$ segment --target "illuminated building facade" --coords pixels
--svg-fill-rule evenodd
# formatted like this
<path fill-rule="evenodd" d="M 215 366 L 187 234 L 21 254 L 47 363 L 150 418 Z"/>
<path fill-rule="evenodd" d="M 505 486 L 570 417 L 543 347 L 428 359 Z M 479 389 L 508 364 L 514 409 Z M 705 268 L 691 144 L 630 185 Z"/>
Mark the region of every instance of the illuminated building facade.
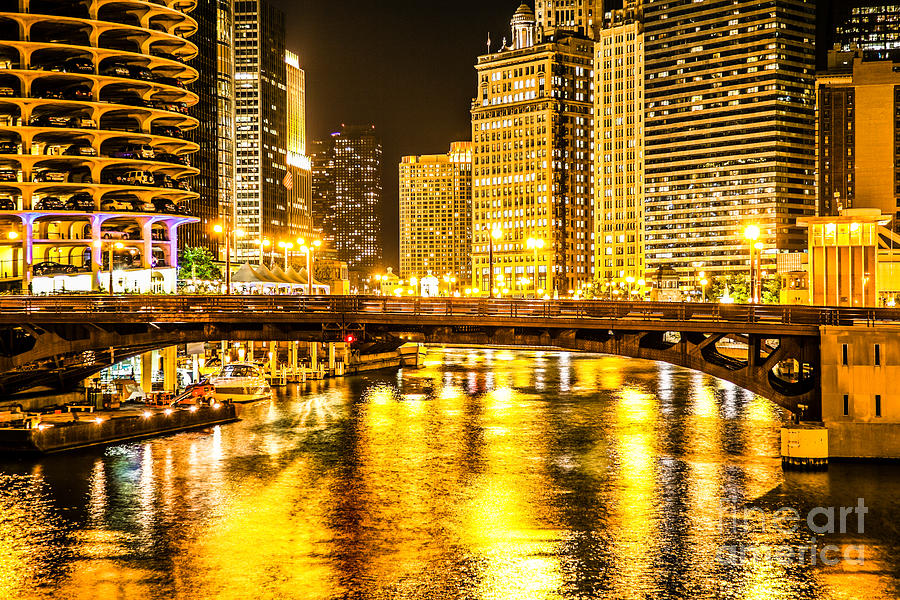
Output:
<path fill-rule="evenodd" d="M 236 161 L 236 190 L 235 227 L 245 232 L 244 237 L 236 241 L 235 250 L 237 260 L 259 260 L 262 240 L 291 239 L 293 233 L 289 225 L 288 190 L 287 107 L 287 64 L 285 60 L 285 27 L 284 14 L 264 0 L 235 0 Z"/>
<path fill-rule="evenodd" d="M 644 205 L 643 188 L 644 166 L 644 96 L 643 31 L 634 9 L 609 12 L 609 20 L 599 32 L 595 46 L 594 85 L 595 144 L 594 149 L 595 178 L 594 239 L 594 278 L 607 283 L 621 284 L 638 281 L 645 276 L 644 253 Z"/>
<path fill-rule="evenodd" d="M 603 0 L 536 0 L 535 7 L 537 34 L 537 40 L 558 36 L 562 32 L 574 33 L 593 39 L 599 31 L 603 16 Z"/>
<path fill-rule="evenodd" d="M 195 2 L 132 5 L 95 0 L 68 4 L 65 17 L 53 3 L 31 3 L 28 12 L 4 12 L 0 83 L 4 96 L 0 114 L 0 284 L 6 290 L 24 289 L 39 293 L 108 290 L 111 278 L 114 291 L 173 292 L 175 288 L 179 226 L 196 220 L 188 216 L 189 206 L 198 196 L 187 183 L 199 171 L 189 163 L 198 146 L 184 137 L 198 125 L 197 119 L 187 113 L 199 98 L 187 88 L 199 75 L 187 62 L 196 56 L 198 48 L 186 39 L 197 31 L 197 22 L 187 14 L 195 7 Z"/>
<path fill-rule="evenodd" d="M 197 7 L 191 14 L 198 22 L 198 32 L 190 39 L 198 46 L 198 56 L 192 63 L 200 75 L 190 88 L 199 97 L 199 102 L 190 109 L 190 113 L 199 123 L 198 127 L 190 132 L 189 139 L 197 143 L 200 149 L 192 158 L 200 173 L 193 179 L 194 189 L 200 196 L 191 203 L 191 211 L 200 221 L 182 228 L 179 244 L 183 247 L 204 247 L 218 256 L 220 238 L 210 234 L 214 224 L 227 216 L 230 224 L 234 203 L 234 20 L 234 0 L 198 0 Z"/>
<path fill-rule="evenodd" d="M 698 263 L 710 274 L 748 273 L 749 247 L 741 232 L 751 223 L 760 226 L 764 268 L 775 265 L 775 253 L 805 248 L 806 233 L 796 225 L 797 218 L 815 213 L 814 163 L 815 5 L 807 0 L 738 0 L 726 3 L 710 0 L 648 0 L 642 4 L 645 48 L 645 240 L 647 268 L 672 267 L 685 279 L 692 279 Z"/>
<path fill-rule="evenodd" d="M 526 4 L 521 6 L 512 20 L 513 46 L 477 58 L 478 88 L 472 109 L 473 163 L 473 285 L 485 294 L 490 292 L 490 253 L 493 245 L 494 286 L 501 292 L 504 288 L 513 293 L 521 280 L 534 280 L 536 263 L 538 288 L 548 295 L 565 295 L 591 279 L 592 254 L 591 247 L 593 200 L 592 172 L 593 116 L 593 42 L 581 35 L 559 32 L 558 37 L 547 36 L 543 43 L 530 43 L 536 36 L 528 34 L 536 28 L 535 17 Z M 528 244 L 529 238 L 544 242 L 536 257 Z"/>
<path fill-rule="evenodd" d="M 285 56 L 287 88 L 286 106 L 287 110 L 287 166 L 289 175 L 282 182 L 287 190 L 288 214 L 286 222 L 289 239 L 302 238 L 309 241 L 314 238 L 312 215 L 312 175 L 311 162 L 307 153 L 305 72 L 300 68 L 299 57 L 288 50 Z"/>
<path fill-rule="evenodd" d="M 381 140 L 373 126 L 344 126 L 332 135 L 334 147 L 334 158 L 331 173 L 334 194 L 329 212 L 333 216 L 331 234 L 334 249 L 339 260 L 346 262 L 350 271 L 367 272 L 382 263 L 381 230 L 382 175 L 383 151 Z"/>
<path fill-rule="evenodd" d="M 314 230 L 317 237 L 322 240 L 324 250 L 334 253 L 335 202 L 334 155 L 334 138 L 330 136 L 324 139 L 311 141 L 309 150 L 312 173 L 312 218 Z"/>
<path fill-rule="evenodd" d="M 449 153 L 440 155 L 407 156 L 403 158 L 399 168 L 400 194 L 400 268 L 402 277 L 425 276 L 430 272 L 440 278 L 449 275 L 456 279 L 457 286 L 470 286 L 471 274 L 472 227 L 472 142 L 456 142 L 451 145 Z"/>
<path fill-rule="evenodd" d="M 848 3 L 844 16 L 837 24 L 835 30 L 836 43 L 841 50 L 846 51 L 859 49 L 866 60 L 900 59 L 900 4 L 893 2 L 876 2 L 855 0 Z"/>
<path fill-rule="evenodd" d="M 830 52 L 828 71 L 819 74 L 817 81 L 818 118 L 819 216 L 838 215 L 844 208 L 878 208 L 883 215 L 897 216 L 900 197 L 900 88 L 899 64 L 891 60 L 866 60 L 861 50 L 846 52 Z"/>

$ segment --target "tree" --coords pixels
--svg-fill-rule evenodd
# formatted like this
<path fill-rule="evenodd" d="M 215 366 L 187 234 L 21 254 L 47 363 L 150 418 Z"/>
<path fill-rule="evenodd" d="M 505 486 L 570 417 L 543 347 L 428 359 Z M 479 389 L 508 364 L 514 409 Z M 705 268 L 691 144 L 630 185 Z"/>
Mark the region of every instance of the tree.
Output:
<path fill-rule="evenodd" d="M 189 247 L 183 249 L 180 254 L 179 263 L 180 267 L 179 272 L 179 278 L 184 280 L 193 279 L 210 281 L 215 280 L 220 280 L 223 276 L 220 268 L 214 264 L 214 257 L 206 248 L 196 247 L 193 248 Z"/>
<path fill-rule="evenodd" d="M 774 278 L 767 279 L 763 282 L 762 299 L 763 303 L 772 304 L 779 304 L 781 301 L 780 293 L 783 286 L 783 281 L 781 276 L 777 275 Z"/>
<path fill-rule="evenodd" d="M 726 286 L 731 298 L 737 303 L 744 303 L 748 302 L 750 295 L 750 286 L 748 277 L 743 275 L 731 275 L 725 276 L 713 277 L 708 289 L 708 295 L 712 301 L 720 301 L 724 295 Z"/>

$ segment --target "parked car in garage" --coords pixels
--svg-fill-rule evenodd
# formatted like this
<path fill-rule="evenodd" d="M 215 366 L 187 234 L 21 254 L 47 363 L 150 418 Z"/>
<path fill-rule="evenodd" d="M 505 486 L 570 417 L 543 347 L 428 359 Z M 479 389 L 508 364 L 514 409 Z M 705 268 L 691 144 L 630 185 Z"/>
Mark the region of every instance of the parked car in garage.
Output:
<path fill-rule="evenodd" d="M 34 182 L 45 183 L 55 182 L 56 183 L 62 183 L 67 181 L 67 175 L 65 172 L 49 170 L 45 170 L 35 173 L 33 177 Z"/>
<path fill-rule="evenodd" d="M 17 202 L 13 198 L 7 197 L 0 197 L 0 210 L 17 210 Z"/>
<path fill-rule="evenodd" d="M 61 274 L 70 274 L 75 273 L 79 270 L 73 265 L 68 265 L 50 261 L 35 263 L 32 268 L 34 276 L 43 276 Z"/>
<path fill-rule="evenodd" d="M 47 196 L 35 203 L 35 210 L 65 210 L 65 203 L 59 198 L 54 196 Z"/>
<path fill-rule="evenodd" d="M 90 194 L 84 192 L 80 192 L 73 195 L 66 201 L 65 206 L 66 210 L 74 210 L 86 212 L 92 212 L 94 209 L 94 201 Z"/>

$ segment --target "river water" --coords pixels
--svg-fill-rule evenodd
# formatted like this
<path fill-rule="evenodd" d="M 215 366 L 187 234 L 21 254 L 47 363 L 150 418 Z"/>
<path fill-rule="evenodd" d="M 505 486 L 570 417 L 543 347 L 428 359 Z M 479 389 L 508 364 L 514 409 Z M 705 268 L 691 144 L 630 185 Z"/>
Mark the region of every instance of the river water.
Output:
<path fill-rule="evenodd" d="M 614 357 L 557 352 L 433 348 L 424 369 L 370 375 L 290 387 L 273 400 L 244 407 L 241 422 L 212 429 L 37 460 L 0 462 L 0 598 L 369 599 L 650 599 L 663 598 L 856 599 L 900 597 L 900 466 L 833 464 L 827 473 L 783 473 L 779 457 L 780 409 L 766 400 L 712 377 L 663 364 Z M 846 512 L 844 534 L 826 510 L 858 506 L 861 497 L 868 511 Z"/>

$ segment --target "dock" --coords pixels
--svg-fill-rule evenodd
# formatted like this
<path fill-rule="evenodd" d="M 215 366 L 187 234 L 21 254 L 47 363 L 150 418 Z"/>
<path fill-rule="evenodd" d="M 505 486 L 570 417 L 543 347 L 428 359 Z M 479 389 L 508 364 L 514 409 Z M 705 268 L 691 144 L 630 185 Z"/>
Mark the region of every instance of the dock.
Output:
<path fill-rule="evenodd" d="M 34 423 L 28 428 L 0 427 L 0 453 L 23 454 L 48 454 L 180 432 L 238 421 L 235 405 L 228 403 L 217 403 L 210 406 L 192 406 L 183 408 L 143 406 L 95 412 L 42 415 L 39 422 Z"/>

